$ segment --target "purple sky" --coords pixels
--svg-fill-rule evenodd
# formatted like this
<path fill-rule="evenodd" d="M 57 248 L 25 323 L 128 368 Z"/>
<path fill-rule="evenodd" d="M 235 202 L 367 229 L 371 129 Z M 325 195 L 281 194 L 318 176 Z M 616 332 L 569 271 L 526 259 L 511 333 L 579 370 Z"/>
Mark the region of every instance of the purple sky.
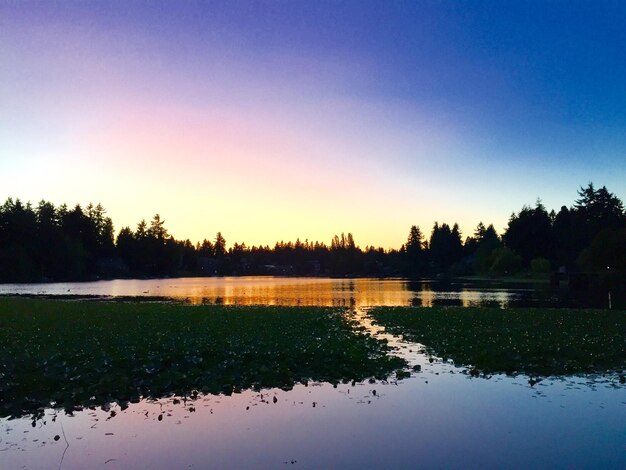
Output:
<path fill-rule="evenodd" d="M 592 181 L 625 198 L 626 183 L 626 3 L 617 2 L 21 2 L 0 0 L 0 197 L 73 203 L 102 202 L 119 229 L 160 212 L 173 236 L 198 241 L 221 230 L 229 241 L 270 244 L 278 240 L 315 239 L 328 242 L 334 233 L 353 231 L 357 243 L 397 248 L 406 238 L 410 225 L 417 224 L 427 233 L 435 222 L 458 222 L 467 236 L 480 220 L 503 229 L 510 214 L 540 197 L 549 209 L 573 204 L 578 187 Z"/>

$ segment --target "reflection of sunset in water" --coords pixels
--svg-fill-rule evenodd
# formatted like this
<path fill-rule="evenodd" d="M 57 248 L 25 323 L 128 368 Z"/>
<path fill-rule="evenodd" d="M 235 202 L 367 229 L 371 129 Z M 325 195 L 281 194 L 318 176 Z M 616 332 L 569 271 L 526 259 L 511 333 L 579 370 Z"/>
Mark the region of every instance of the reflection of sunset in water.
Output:
<path fill-rule="evenodd" d="M 501 307 L 506 307 L 524 298 L 520 290 L 470 286 L 459 284 L 444 284 L 428 281 L 411 281 L 404 279 L 373 279 L 363 278 L 343 279 L 321 278 L 256 277 L 229 277 L 187 278 L 140 280 L 120 280 L 74 283 L 26 284 L 10 284 L 0 285 L 0 294 L 27 294 L 146 297 L 160 297 L 176 299 L 196 304 L 308 306 L 330 306 L 356 308 L 375 306 L 402 306 L 431 307 L 437 305 L 453 305 L 469 307 L 487 305 Z"/>
<path fill-rule="evenodd" d="M 444 291 L 435 291 L 428 281 L 413 282 L 401 279 L 369 279 L 363 278 L 349 279 L 254 277 L 229 277 L 224 278 L 190 278 L 170 280 L 163 280 L 151 290 L 142 290 L 140 294 L 134 286 L 124 285 L 122 289 L 116 289 L 114 295 L 155 295 L 174 298 L 183 298 L 193 304 L 211 303 L 227 305 L 269 305 L 292 306 L 330 306 L 356 308 L 375 306 L 417 306 L 430 307 L 440 303 L 473 306 L 486 302 L 495 302 L 500 305 L 506 305 L 511 294 L 507 292 L 487 292 L 474 290 Z M 141 284 L 145 281 L 133 281 Z"/>
<path fill-rule="evenodd" d="M 217 303 L 227 305 L 251 305 L 320 306 L 359 307 L 377 305 L 411 305 L 415 293 L 408 289 L 405 281 L 397 280 L 382 281 L 367 279 L 321 279 L 313 278 L 295 279 L 273 278 L 224 278 L 213 282 L 191 283 L 191 285 L 162 287 L 158 294 L 168 297 L 185 297 L 192 303 Z"/>

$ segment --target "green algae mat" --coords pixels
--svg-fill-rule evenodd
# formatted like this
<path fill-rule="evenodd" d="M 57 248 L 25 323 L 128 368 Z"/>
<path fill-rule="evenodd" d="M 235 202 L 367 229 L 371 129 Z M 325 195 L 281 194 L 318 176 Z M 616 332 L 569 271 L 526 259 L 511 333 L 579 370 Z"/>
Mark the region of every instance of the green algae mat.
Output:
<path fill-rule="evenodd" d="M 555 309 L 510 309 L 443 307 L 424 308 L 380 307 L 370 312 L 375 322 L 392 334 L 401 335 L 407 340 L 423 344 L 429 354 L 452 361 L 458 366 L 468 367 L 472 375 L 503 373 L 510 374 L 525 374 L 531 376 L 551 376 L 581 374 L 618 374 L 620 383 L 624 383 L 624 372 L 626 368 L 626 311 L 574 309 L 561 308 Z"/>
<path fill-rule="evenodd" d="M 159 398 L 173 395 L 186 396 L 203 393 L 228 394 L 242 390 L 275 387 L 290 389 L 294 384 L 315 381 L 335 383 L 373 378 L 384 379 L 406 364 L 402 359 L 388 355 L 387 344 L 371 337 L 359 330 L 343 309 L 306 307 L 234 307 L 207 305 L 197 306 L 160 302 L 78 301 L 0 297 L 0 417 L 39 416 L 48 406 L 69 411 L 91 406 L 103 406 L 115 402 L 123 407 L 144 398 Z"/>

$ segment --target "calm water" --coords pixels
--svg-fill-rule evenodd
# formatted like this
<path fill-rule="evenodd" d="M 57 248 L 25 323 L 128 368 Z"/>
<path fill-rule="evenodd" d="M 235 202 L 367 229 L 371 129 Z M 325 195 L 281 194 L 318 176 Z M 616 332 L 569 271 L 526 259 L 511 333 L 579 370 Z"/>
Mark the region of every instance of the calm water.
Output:
<path fill-rule="evenodd" d="M 410 281 L 402 279 L 367 279 L 295 278 L 273 277 L 213 277 L 209 278 L 184 278 L 149 280 L 119 280 L 73 283 L 22 284 L 0 284 L 0 294 L 44 294 L 49 295 L 165 297 L 197 303 L 256 305 L 311 305 L 361 307 L 376 306 L 425 306 L 442 305 L 511 307 L 534 306 L 591 306 L 604 307 L 604 299 L 574 298 L 564 289 L 551 289 L 544 285 L 536 286 L 532 284 L 512 284 L 502 285 L 486 283 L 466 282 L 443 283 L 430 281 Z"/>
<path fill-rule="evenodd" d="M 296 386 L 293 390 L 246 391 L 231 396 L 209 395 L 180 403 L 172 397 L 156 401 L 144 400 L 123 410 L 114 405 L 110 410 L 85 410 L 70 416 L 48 409 L 45 418 L 32 427 L 30 419 L 0 420 L 0 468 L 128 469 L 215 468 L 552 468 L 626 469 L 626 388 L 605 377 L 550 377 L 530 387 L 527 376 L 471 378 L 462 369 L 436 359 L 431 363 L 422 346 L 388 334 L 370 322 L 367 307 L 377 305 L 435 305 L 439 304 L 516 306 L 521 305 L 563 305 L 559 292 L 534 290 L 527 286 L 507 287 L 407 282 L 403 280 L 265 278 L 230 278 L 104 281 L 91 283 L 0 285 L 0 293 L 118 296 L 161 296 L 199 303 L 351 306 L 355 319 L 372 334 L 391 343 L 396 353 L 422 369 L 402 381 L 332 385 L 322 383 Z"/>
<path fill-rule="evenodd" d="M 366 310 L 361 312 L 358 320 L 372 332 L 389 340 L 412 365 L 420 364 L 423 370 L 402 381 L 333 385 L 323 384 L 299 385 L 289 391 L 274 389 L 255 392 L 250 390 L 230 396 L 205 396 L 184 402 L 173 398 L 137 403 L 124 410 L 114 405 L 110 410 L 86 410 L 71 416 L 48 409 L 46 417 L 32 428 L 30 419 L 0 420 L 0 468 L 130 469 L 213 468 L 459 468 L 549 468 L 624 469 L 626 464 L 626 391 L 601 378 L 567 377 L 546 379 L 531 387 L 526 377 L 471 378 L 451 364 L 428 360 L 419 346 L 382 333 L 369 323 Z"/>
<path fill-rule="evenodd" d="M 73 469 L 272 468 L 504 468 L 623 469 L 626 464 L 626 407 L 624 390 L 616 390 L 597 385 L 592 389 L 582 380 L 540 382 L 531 389 L 523 378 L 470 379 L 441 364 L 429 365 L 426 360 L 423 373 L 395 384 L 375 384 L 299 386 L 290 391 L 270 390 L 262 394 L 248 391 L 232 396 L 207 396 L 192 402 L 174 404 L 172 399 L 135 404 L 123 411 L 116 407 L 117 417 L 101 410 L 79 412 L 71 418 L 60 413 L 53 423 L 53 412 L 48 413 L 46 424 L 32 428 L 29 420 L 0 421 L 0 468 L 58 468 Z"/>

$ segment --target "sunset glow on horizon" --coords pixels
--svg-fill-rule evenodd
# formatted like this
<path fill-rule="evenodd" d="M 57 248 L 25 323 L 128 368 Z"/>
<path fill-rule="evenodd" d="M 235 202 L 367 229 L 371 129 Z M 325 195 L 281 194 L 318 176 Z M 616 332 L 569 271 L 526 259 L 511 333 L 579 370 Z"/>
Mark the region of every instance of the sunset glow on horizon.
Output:
<path fill-rule="evenodd" d="M 590 181 L 626 197 L 626 7 L 619 2 L 594 5 L 583 2 L 542 4 L 541 13 L 530 4 L 475 3 L 470 12 L 459 3 L 423 2 L 412 4 L 373 2 L 319 3 L 256 2 L 160 3 L 136 2 L 0 2 L 0 198 L 73 204 L 102 203 L 118 230 L 159 213 L 174 238 L 201 241 L 220 231 L 228 242 L 273 246 L 276 241 L 315 240 L 329 244 L 333 234 L 353 232 L 357 244 L 399 248 L 415 223 L 428 235 L 434 222 L 459 223 L 465 239 L 481 220 L 502 232 L 510 215 L 540 197 L 549 210 L 573 204 L 578 187 Z"/>

